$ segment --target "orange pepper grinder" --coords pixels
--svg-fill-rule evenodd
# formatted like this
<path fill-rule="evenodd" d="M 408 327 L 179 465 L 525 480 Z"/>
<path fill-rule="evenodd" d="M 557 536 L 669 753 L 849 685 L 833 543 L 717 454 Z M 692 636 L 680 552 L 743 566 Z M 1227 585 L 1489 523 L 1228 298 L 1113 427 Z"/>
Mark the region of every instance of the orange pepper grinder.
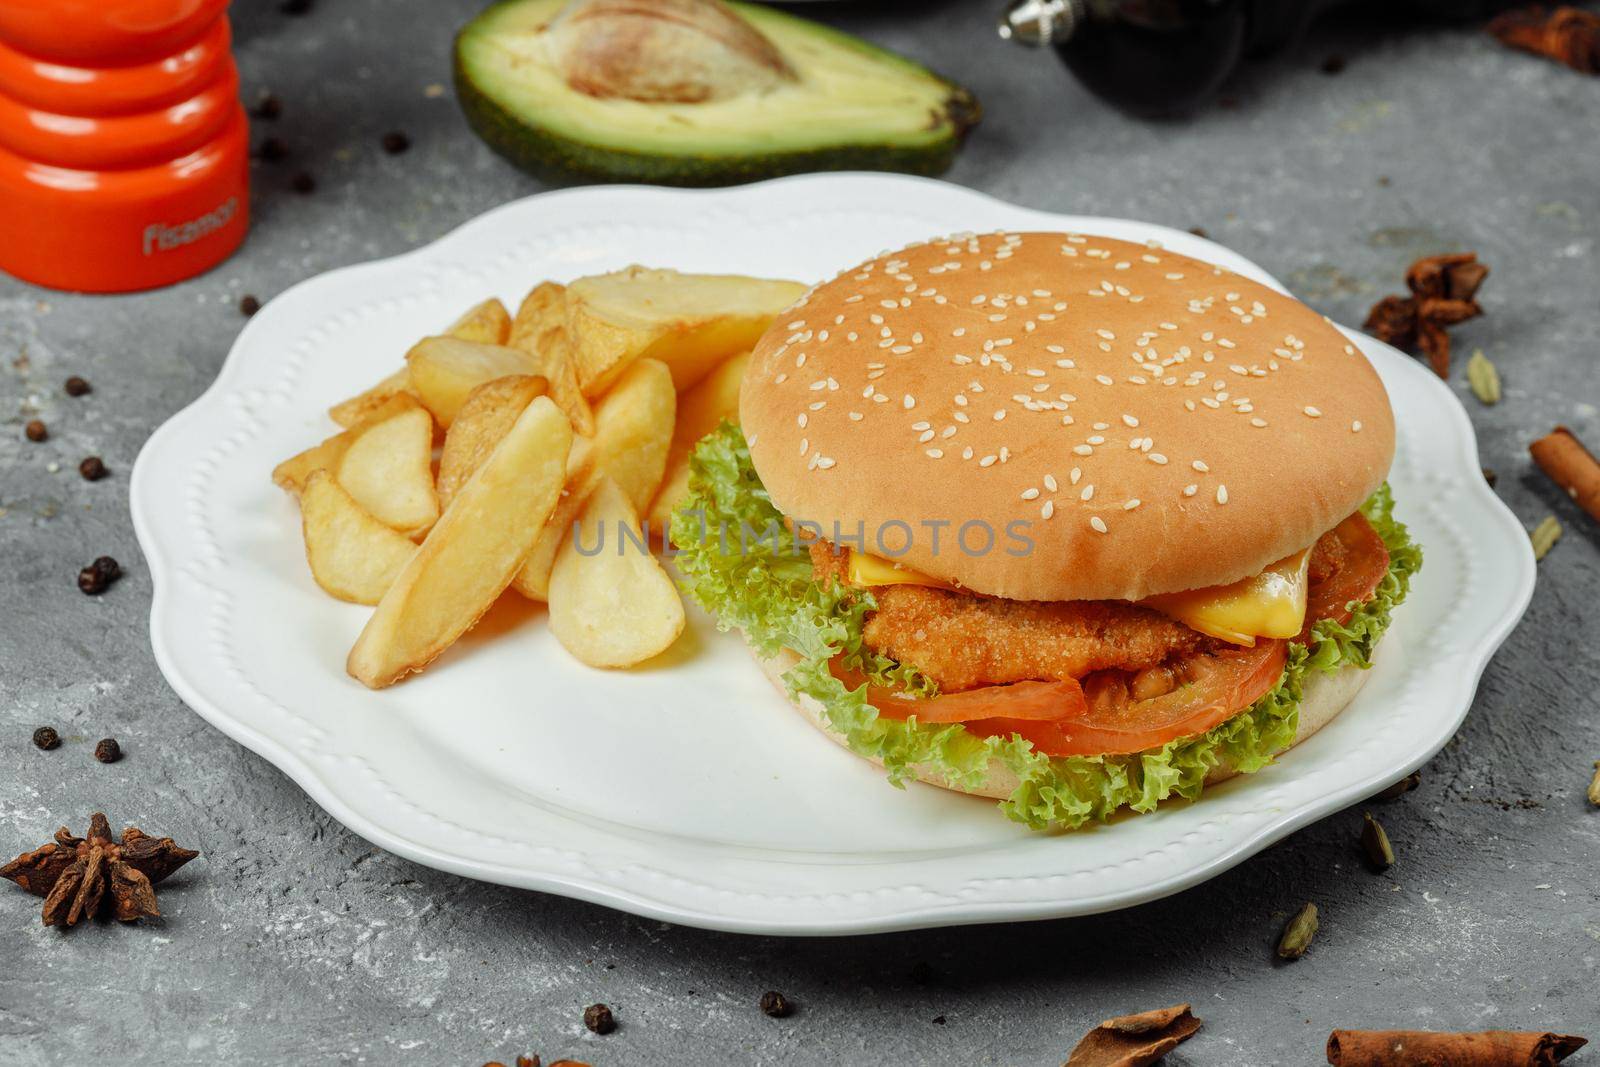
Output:
<path fill-rule="evenodd" d="M 122 292 L 163 286 L 203 272 L 229 256 L 246 234 L 248 209 L 248 125 L 238 98 L 238 75 L 231 52 L 226 0 L 0 0 L 0 268 L 24 280 L 53 288 L 94 292 Z"/>

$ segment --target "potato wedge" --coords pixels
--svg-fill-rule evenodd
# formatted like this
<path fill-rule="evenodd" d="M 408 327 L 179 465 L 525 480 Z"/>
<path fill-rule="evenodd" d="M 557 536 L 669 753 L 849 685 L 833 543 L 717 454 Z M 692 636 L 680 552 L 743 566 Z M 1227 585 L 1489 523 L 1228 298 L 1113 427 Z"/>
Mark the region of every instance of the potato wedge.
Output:
<path fill-rule="evenodd" d="M 441 509 L 447 509 L 454 496 L 486 459 L 532 400 L 546 392 L 546 381 L 540 376 L 512 375 L 485 383 L 473 390 L 461 408 L 446 435 L 440 459 L 436 488 Z"/>
<path fill-rule="evenodd" d="M 566 330 L 565 286 L 547 281 L 535 287 L 524 299 L 513 322 L 507 344 L 530 354 L 539 373 L 549 382 L 549 395 L 568 415 L 578 433 L 590 437 L 594 432 L 593 413 L 588 401 L 579 389 Z"/>
<path fill-rule="evenodd" d="M 752 347 L 774 318 L 807 291 L 802 283 L 727 275 L 698 275 L 633 267 L 614 273 L 577 279 L 566 288 L 567 324 L 579 386 L 590 398 L 604 393 L 635 358 L 656 358 L 667 364 L 680 391 L 695 384 L 723 360 Z"/>
<path fill-rule="evenodd" d="M 297 495 L 301 493 L 311 473 L 319 469 L 336 470 L 346 452 L 357 439 L 371 428 L 398 414 L 413 410 L 422 410 L 416 399 L 407 393 L 397 393 L 385 399 L 349 428 L 282 462 L 272 471 L 272 480 L 283 489 Z"/>
<path fill-rule="evenodd" d="M 679 396 L 672 440 L 661 485 L 648 511 L 647 532 L 664 540 L 669 536 L 671 513 L 688 497 L 689 457 L 696 444 L 726 419 L 738 423 L 740 390 L 750 356 L 747 352 L 724 362 L 697 384 Z"/>
<path fill-rule="evenodd" d="M 579 529 L 570 532 L 555 560 L 549 583 L 549 623 L 552 634 L 581 662 L 600 668 L 629 668 L 668 649 L 685 627 L 684 607 L 674 584 L 641 536 L 637 513 L 623 490 L 611 478 L 603 476 L 582 510 Z"/>
<path fill-rule="evenodd" d="M 546 397 L 531 402 L 472 479 L 456 495 L 451 506 L 381 600 L 347 658 L 347 673 L 371 688 L 382 688 L 423 667 L 476 623 L 506 587 L 538 537 L 560 494 L 573 437 L 568 418 Z"/>
<path fill-rule="evenodd" d="M 445 331 L 445 335 L 468 341 L 496 344 L 504 343 L 510 331 L 510 316 L 499 299 L 489 299 L 468 310 Z M 330 408 L 329 415 L 336 424 L 347 428 L 360 421 L 390 397 L 403 392 L 415 394 L 411 388 L 408 367 L 403 367 L 367 390 Z"/>
<path fill-rule="evenodd" d="M 328 414 L 335 423 L 346 428 L 352 427 L 369 417 L 397 395 L 409 394 L 414 396 L 410 387 L 408 367 L 402 367 L 365 391 L 330 408 Z"/>
<path fill-rule="evenodd" d="M 561 523 L 551 523 L 513 583 L 517 591 L 532 599 L 546 600 L 550 569 L 568 528 L 603 474 L 614 479 L 637 511 L 649 503 L 661 481 L 672 436 L 677 399 L 668 368 L 654 359 L 637 361 L 597 405 L 595 413 L 595 434 L 581 454 L 587 466 L 574 471 L 567 484 L 567 494 L 557 508 Z"/>
<path fill-rule="evenodd" d="M 491 298 L 480 303 L 467 311 L 445 331 L 446 335 L 460 340 L 499 345 L 506 344 L 511 330 L 511 318 L 504 305 L 498 298 Z"/>
<path fill-rule="evenodd" d="M 425 534 L 439 516 L 440 508 L 433 481 L 432 460 L 433 418 L 426 410 L 414 404 L 409 409 L 367 426 L 346 448 L 333 472 L 338 482 L 359 505 L 384 524 L 413 537 Z"/>
<path fill-rule="evenodd" d="M 328 471 L 319 468 L 310 475 L 300 498 L 304 544 L 313 578 L 324 591 L 342 601 L 375 606 L 419 547 L 410 540 L 371 516 L 342 488 Z"/>
<path fill-rule="evenodd" d="M 504 346 L 437 336 L 424 339 L 412 348 L 406 355 L 411 386 L 442 427 L 448 428 L 472 390 L 488 381 L 514 374 L 535 374 L 539 372 L 529 356 L 520 350 Z"/>

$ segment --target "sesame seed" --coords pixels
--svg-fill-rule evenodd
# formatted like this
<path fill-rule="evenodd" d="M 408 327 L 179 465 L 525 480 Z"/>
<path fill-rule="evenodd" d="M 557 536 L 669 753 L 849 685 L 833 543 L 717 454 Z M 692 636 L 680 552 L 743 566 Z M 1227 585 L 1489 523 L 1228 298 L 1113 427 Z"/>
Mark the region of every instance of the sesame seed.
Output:
<path fill-rule="evenodd" d="M 1037 488 L 1031 487 L 1020 493 L 1020 498 L 1025 501 L 1030 501 L 1039 497 L 1041 491 Z"/>
<path fill-rule="evenodd" d="M 1058 482 L 1052 474 L 1046 474 L 1043 478 L 1043 482 L 1045 486 L 1049 491 L 1054 492 L 1058 490 Z"/>
<path fill-rule="evenodd" d="M 1095 380 L 1102 385 L 1109 386 L 1114 384 L 1113 379 L 1105 375 L 1101 374 L 1096 376 Z"/>
<path fill-rule="evenodd" d="M 1070 471 L 1069 480 L 1071 484 L 1076 485 L 1081 477 L 1081 468 L 1075 467 Z"/>
<path fill-rule="evenodd" d="M 1268 424 L 1266 420 L 1259 417 L 1254 417 L 1250 420 L 1252 426 L 1258 428 L 1264 428 L 1268 426 Z"/>
<path fill-rule="evenodd" d="M 1088 524 L 1097 532 L 1104 534 L 1108 532 L 1107 524 L 1098 516 L 1092 516 Z"/>
<path fill-rule="evenodd" d="M 915 398 L 910 394 L 905 394 L 902 401 L 904 410 L 905 409 L 909 410 L 915 407 Z"/>
<path fill-rule="evenodd" d="M 1191 497 L 1195 495 L 1198 489 L 1197 485 L 1191 484 L 1184 487 L 1183 491 L 1183 495 L 1187 497 Z"/>
<path fill-rule="evenodd" d="M 815 466 L 819 469 L 830 469 L 835 466 L 836 462 L 833 458 L 817 455 L 815 462 Z"/>
<path fill-rule="evenodd" d="M 942 449 L 936 448 L 931 448 L 926 450 L 926 454 L 931 458 L 938 459 L 943 457 L 943 453 Z"/>
<path fill-rule="evenodd" d="M 1216 500 L 1219 505 L 1224 505 L 1228 503 L 1228 493 L 1225 485 L 1219 485 L 1216 491 Z"/>
<path fill-rule="evenodd" d="M 1123 414 L 1122 419 L 1125 424 L 1130 427 L 1137 427 L 1139 424 L 1139 420 L 1130 414 Z"/>
<path fill-rule="evenodd" d="M 799 444 L 799 452 L 802 456 L 806 455 L 809 450 L 809 442 L 807 438 L 802 438 Z"/>
<path fill-rule="evenodd" d="M 808 416 L 804 413 L 800 413 L 797 417 L 797 423 L 799 427 L 803 429 L 806 427 L 808 420 Z"/>
<path fill-rule="evenodd" d="M 848 412 L 848 416 L 851 421 L 860 421 L 865 417 L 861 412 L 853 411 Z"/>
<path fill-rule="evenodd" d="M 1192 462 L 1192 467 L 1197 471 L 1204 473 L 1209 471 L 1208 465 L 1201 460 L 1197 459 Z"/>
<path fill-rule="evenodd" d="M 1321 417 L 1321 412 L 1317 407 L 1307 405 L 1304 409 L 1304 413 L 1308 416 L 1314 418 Z"/>
<path fill-rule="evenodd" d="M 1055 505 L 1053 500 L 1047 500 L 1043 505 L 1041 509 L 1041 517 L 1048 521 L 1054 514 Z"/>
<path fill-rule="evenodd" d="M 1362 423 L 1358 420 L 1352 422 L 1351 427 L 1352 432 L 1359 433 L 1362 428 Z"/>
<path fill-rule="evenodd" d="M 1164 454 L 1150 452 L 1146 457 L 1149 461 L 1158 465 L 1164 465 L 1168 462 L 1167 458 Z"/>
<path fill-rule="evenodd" d="M 1139 498 L 1132 498 L 1125 502 L 1123 506 L 1123 510 L 1132 510 L 1140 506 L 1141 502 Z"/>
<path fill-rule="evenodd" d="M 1074 447 L 1073 452 L 1078 455 L 1087 456 L 1093 454 L 1093 448 L 1085 444 L 1081 444 Z"/>
<path fill-rule="evenodd" d="M 1095 489 L 1094 485 L 1090 483 L 1083 488 L 1080 494 L 1081 501 L 1088 501 L 1092 499 Z"/>
<path fill-rule="evenodd" d="M 982 458 L 979 462 L 980 467 L 984 467 L 986 468 L 992 465 L 996 462 L 998 457 L 993 453 Z"/>

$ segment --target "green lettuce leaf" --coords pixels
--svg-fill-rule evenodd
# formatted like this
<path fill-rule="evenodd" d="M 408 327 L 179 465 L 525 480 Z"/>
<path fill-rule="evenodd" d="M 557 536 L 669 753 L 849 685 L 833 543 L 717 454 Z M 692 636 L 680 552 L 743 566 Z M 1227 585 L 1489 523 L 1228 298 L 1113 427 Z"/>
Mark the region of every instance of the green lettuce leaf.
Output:
<path fill-rule="evenodd" d="M 898 663 L 863 647 L 863 620 L 876 607 L 870 594 L 816 583 L 807 554 L 794 543 L 750 463 L 747 444 L 737 428 L 726 423 L 702 441 L 691 459 L 690 498 L 673 518 L 672 535 L 684 589 L 713 615 L 722 629 L 739 628 L 758 652 L 768 657 L 788 648 L 801 661 L 783 675 L 791 697 L 808 696 L 820 703 L 826 723 L 858 754 L 881 762 L 894 785 L 922 772 L 967 789 L 983 785 L 996 761 L 1014 773 L 1019 785 L 999 806 L 1011 818 L 1036 829 L 1073 829 L 1126 807 L 1146 813 L 1168 796 L 1198 797 L 1208 772 L 1224 761 L 1248 774 L 1267 765 L 1294 740 L 1303 685 L 1310 671 L 1332 672 L 1347 664 L 1364 668 L 1421 563 L 1421 552 L 1393 515 L 1390 488 L 1382 486 L 1362 508 L 1390 550 L 1390 567 L 1372 600 L 1358 606 L 1348 623 L 1323 622 L 1314 627 L 1309 645 L 1293 644 L 1278 686 L 1244 711 L 1206 733 L 1133 755 L 1050 758 L 1020 738 L 979 737 L 958 724 L 928 724 L 880 717 L 866 699 L 865 686 L 853 690 L 829 671 L 828 662 L 838 654 L 877 683 L 931 697 L 937 688 L 912 666 Z"/>

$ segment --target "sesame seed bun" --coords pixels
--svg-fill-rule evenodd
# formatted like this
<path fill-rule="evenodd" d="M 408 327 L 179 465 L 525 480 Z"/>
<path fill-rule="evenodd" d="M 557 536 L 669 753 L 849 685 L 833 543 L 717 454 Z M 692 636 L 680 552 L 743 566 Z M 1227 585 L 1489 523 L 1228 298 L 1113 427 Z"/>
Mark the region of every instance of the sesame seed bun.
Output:
<path fill-rule="evenodd" d="M 820 534 L 982 594 L 1026 600 L 1125 599 L 1233 582 L 1307 546 L 1359 507 L 1387 476 L 1395 446 L 1393 417 L 1384 388 L 1368 361 L 1323 317 L 1289 296 L 1200 260 L 1114 239 L 1027 232 L 942 239 L 880 257 L 820 285 L 774 324 L 755 348 L 741 395 L 741 418 L 755 468 L 776 505 L 791 519 L 818 524 Z"/>
<path fill-rule="evenodd" d="M 1330 722 L 1351 703 L 1364 685 L 1372 672 L 1347 664 L 1332 672 L 1311 672 L 1304 681 L 1295 737 L 1285 751 L 1309 738 Z M 991 761 L 984 784 L 976 789 L 963 789 L 919 768 L 915 768 L 915 778 L 928 784 L 974 795 L 1000 799 L 1008 798 L 1018 785 L 1015 773 L 998 761 Z M 770 658 L 755 654 L 763 672 L 787 698 L 787 689 L 781 675 L 800 661 L 792 652 L 784 651 Z M 844 738 L 827 726 L 822 716 L 822 707 L 815 699 L 803 694 L 792 704 L 822 733 L 841 746 L 847 745 Z M 1224 760 L 1207 775 L 1204 783 L 1212 785 L 1236 776 L 1239 771 Z"/>

